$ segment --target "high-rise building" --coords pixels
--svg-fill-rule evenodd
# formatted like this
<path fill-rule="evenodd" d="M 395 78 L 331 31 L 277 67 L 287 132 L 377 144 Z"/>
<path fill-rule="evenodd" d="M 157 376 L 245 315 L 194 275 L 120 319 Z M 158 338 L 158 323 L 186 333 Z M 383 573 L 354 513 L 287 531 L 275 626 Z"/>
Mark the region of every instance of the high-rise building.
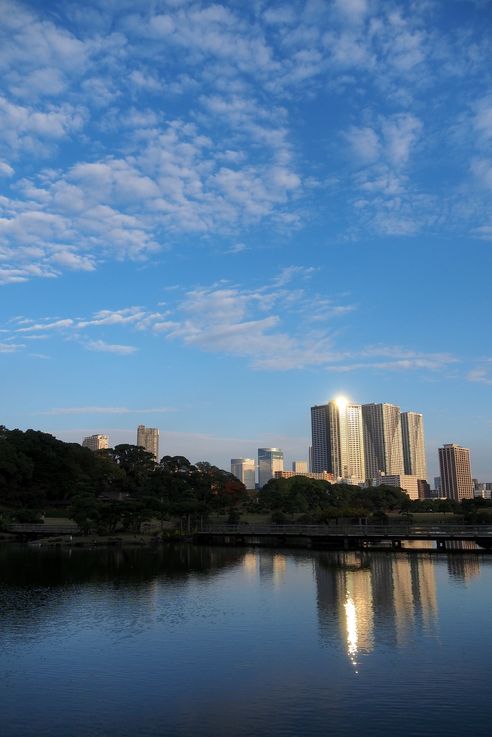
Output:
<path fill-rule="evenodd" d="M 244 458 L 231 459 L 231 473 L 243 483 L 247 489 L 255 489 L 255 478 L 256 464 L 254 459 Z"/>
<path fill-rule="evenodd" d="M 148 452 L 152 454 L 155 460 L 158 461 L 159 451 L 159 430 L 156 428 L 145 427 L 144 425 L 139 425 L 137 428 L 137 446 L 142 447 Z"/>
<path fill-rule="evenodd" d="M 367 478 L 377 478 L 381 473 L 389 475 L 402 475 L 404 471 L 400 409 L 397 405 L 385 403 L 362 404 L 362 409 L 366 471 Z"/>
<path fill-rule="evenodd" d="M 292 464 L 292 471 L 296 473 L 307 473 L 308 471 L 308 462 L 306 461 L 293 461 Z"/>
<path fill-rule="evenodd" d="M 283 471 L 283 450 L 276 448 L 258 448 L 258 477 L 259 487 L 262 488 L 270 479 L 274 478 L 276 471 Z"/>
<path fill-rule="evenodd" d="M 362 412 L 361 405 L 352 403 L 343 398 L 339 398 L 322 405 L 311 407 L 312 444 L 312 458 L 311 471 L 318 473 L 325 471 L 333 474 L 334 478 L 350 479 L 356 484 L 366 479 L 365 469 Z"/>
<path fill-rule="evenodd" d="M 470 450 L 455 444 L 446 444 L 441 448 L 439 448 L 439 459 L 441 475 L 441 493 L 447 498 L 460 502 L 462 499 L 473 498 L 473 485 L 470 461 Z"/>
<path fill-rule="evenodd" d="M 109 448 L 109 436 L 101 434 L 94 434 L 83 439 L 82 446 L 88 448 L 93 451 Z"/>
<path fill-rule="evenodd" d="M 406 475 L 413 475 L 420 479 L 427 479 L 427 470 L 425 454 L 423 415 L 420 413 L 410 411 L 401 413 L 401 420 L 403 451 L 404 469 Z"/>

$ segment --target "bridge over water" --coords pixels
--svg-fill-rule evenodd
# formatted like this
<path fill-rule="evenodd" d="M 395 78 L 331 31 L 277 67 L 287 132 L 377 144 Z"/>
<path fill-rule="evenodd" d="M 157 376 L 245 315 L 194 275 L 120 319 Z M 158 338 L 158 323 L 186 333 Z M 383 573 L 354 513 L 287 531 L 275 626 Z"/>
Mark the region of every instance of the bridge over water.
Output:
<path fill-rule="evenodd" d="M 361 549 L 382 546 L 401 549 L 405 541 L 420 541 L 435 542 L 438 550 L 457 549 L 460 543 L 472 542 L 485 549 L 492 549 L 492 525 L 400 525 L 271 525 L 225 524 L 207 526 L 194 534 L 194 540 L 199 543 L 234 545 L 272 545 L 287 546 L 292 545 L 316 548 L 349 549 Z"/>

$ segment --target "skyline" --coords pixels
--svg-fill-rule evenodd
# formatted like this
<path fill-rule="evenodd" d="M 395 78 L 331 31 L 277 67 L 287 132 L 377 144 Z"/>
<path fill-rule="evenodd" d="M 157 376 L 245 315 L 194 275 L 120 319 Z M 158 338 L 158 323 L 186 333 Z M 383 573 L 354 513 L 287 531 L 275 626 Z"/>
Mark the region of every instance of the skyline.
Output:
<path fill-rule="evenodd" d="M 160 428 L 161 454 L 180 454 L 227 468 L 231 457 L 256 456 L 257 447 L 281 447 L 289 459 L 307 458 L 310 407 L 341 394 L 358 403 L 389 402 L 425 415 L 429 479 L 438 474 L 437 448 L 451 442 L 470 449 L 474 477 L 492 480 L 492 356 L 487 315 L 492 314 L 491 274 L 492 13 L 486 3 L 458 1 L 437 3 L 360 0 L 279 4 L 271 2 L 213 4 L 178 0 L 133 4 L 1 1 L 0 176 L 0 342 L 2 422 L 8 427 L 40 429 L 76 443 L 94 433 L 110 434 L 112 443 L 134 442 L 136 424 Z"/>

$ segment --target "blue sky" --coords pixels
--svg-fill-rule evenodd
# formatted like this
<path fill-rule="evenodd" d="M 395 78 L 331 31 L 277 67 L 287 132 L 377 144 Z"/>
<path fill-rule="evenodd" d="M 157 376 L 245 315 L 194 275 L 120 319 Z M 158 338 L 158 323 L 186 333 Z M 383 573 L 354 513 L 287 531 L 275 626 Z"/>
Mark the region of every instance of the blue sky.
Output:
<path fill-rule="evenodd" d="M 306 458 L 309 441 L 309 407 L 342 392 L 359 402 L 388 401 L 425 414 L 430 474 L 437 473 L 436 448 L 446 441 L 471 447 L 474 475 L 492 481 L 492 350 L 490 342 L 492 235 L 492 2 L 340 0 L 278 3 L 257 1 L 214 4 L 182 0 L 19 3 L 0 1 L 0 280 L 1 288 L 0 341 L 2 421 L 9 427 L 39 428 L 76 442 L 91 432 L 110 432 L 112 442 L 134 442 L 137 423 L 161 428 L 161 453 L 180 453 L 227 467 L 231 456 L 252 455 L 259 445 L 283 446 L 288 460 Z"/>

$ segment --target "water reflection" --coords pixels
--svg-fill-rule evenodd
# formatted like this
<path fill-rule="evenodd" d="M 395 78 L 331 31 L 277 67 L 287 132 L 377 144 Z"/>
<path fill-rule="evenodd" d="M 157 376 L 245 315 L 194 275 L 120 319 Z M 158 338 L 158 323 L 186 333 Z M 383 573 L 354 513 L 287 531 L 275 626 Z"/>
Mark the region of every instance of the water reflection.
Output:
<path fill-rule="evenodd" d="M 335 638 L 340 637 L 350 660 L 356 670 L 361 654 L 372 652 L 377 641 L 401 646 L 416 627 L 428 630 L 436 626 L 438 612 L 433 560 L 428 556 L 399 556 L 353 552 L 320 554 L 314 561 L 316 583 L 319 624 L 322 640 L 331 645 Z"/>
<path fill-rule="evenodd" d="M 272 584 L 274 588 L 282 584 L 285 579 L 287 568 L 287 559 L 286 555 L 268 550 L 263 550 L 259 549 L 254 552 L 245 553 L 243 560 L 243 566 L 248 576 L 255 576 L 258 572 L 260 580 L 267 584 Z"/>
<path fill-rule="evenodd" d="M 180 546 L 151 549 L 57 550 L 0 548 L 0 643 L 2 690 L 2 732 L 10 737 L 65 737 L 67 733 L 82 737 L 189 737 L 200 736 L 319 737 L 325 735 L 378 737 L 390 729 L 396 737 L 448 737 L 451 733 L 490 737 L 488 718 L 490 655 L 485 637 L 492 587 L 492 566 L 485 556 L 297 551 Z M 482 560 L 481 586 L 456 587 L 456 582 L 475 580 Z M 467 688 L 456 698 L 456 673 Z"/>
<path fill-rule="evenodd" d="M 451 554 L 447 556 L 447 562 L 449 575 L 458 583 L 465 584 L 471 579 L 480 574 L 480 561 L 478 555 L 467 555 L 460 552 L 457 554 Z M 474 542 L 466 541 L 448 541 L 447 548 L 453 551 L 476 551 L 477 546 Z"/>

